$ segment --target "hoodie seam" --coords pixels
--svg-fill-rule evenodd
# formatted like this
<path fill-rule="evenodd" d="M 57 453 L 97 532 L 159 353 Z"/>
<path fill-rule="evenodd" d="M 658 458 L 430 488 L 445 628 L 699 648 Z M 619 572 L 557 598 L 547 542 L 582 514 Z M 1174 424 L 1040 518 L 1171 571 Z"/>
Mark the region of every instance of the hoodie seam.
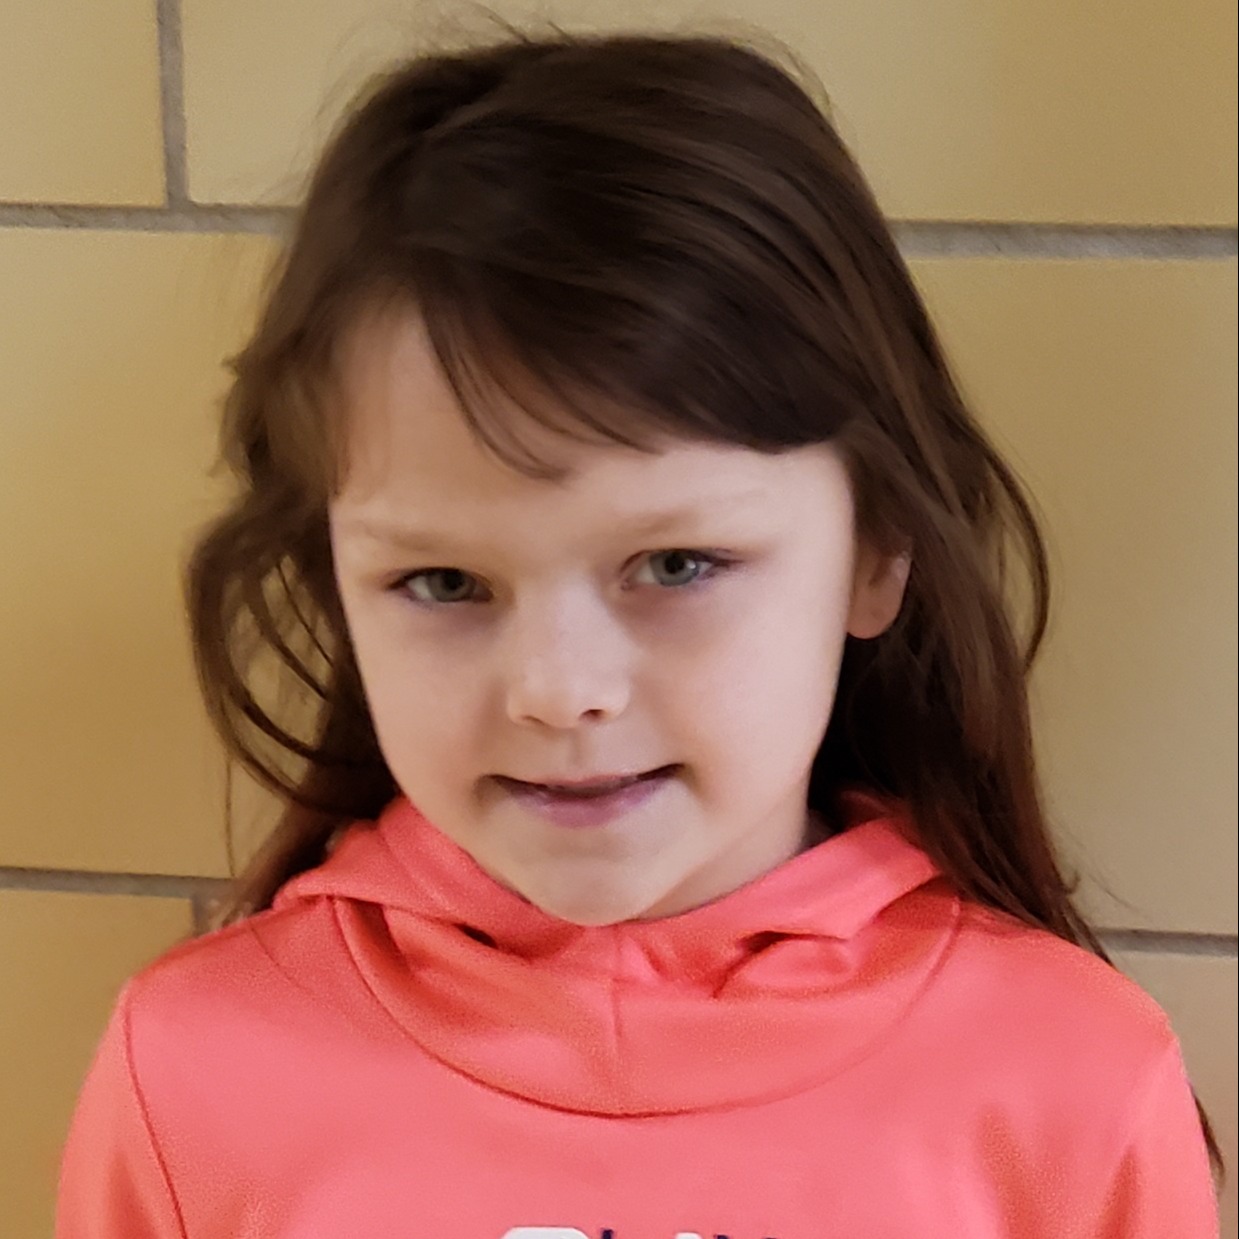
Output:
<path fill-rule="evenodd" d="M 402 1038 L 419 1048 L 422 1052 L 434 1057 L 416 1036 L 411 1029 L 404 1024 L 382 999 L 371 984 L 343 929 L 339 914 L 339 900 L 328 896 L 328 900 L 333 928 L 351 965 L 355 975 L 373 1004 L 382 1014 L 388 1024 L 396 1029 Z"/>
<path fill-rule="evenodd" d="M 126 1072 L 146 1137 L 170 1203 L 181 1239 L 188 1239 L 183 1212 L 162 1150 L 155 1133 L 146 1098 L 135 1068 L 132 1039 L 132 1009 L 133 981 L 126 983 L 121 999 L 122 1040 Z"/>
<path fill-rule="evenodd" d="M 327 905 L 331 926 L 352 967 L 353 973 L 372 1002 L 405 1037 L 411 1037 L 409 1030 L 399 1023 L 374 992 L 349 946 L 339 921 L 338 910 L 339 901 L 336 897 L 324 893 L 313 896 L 313 903 L 322 900 Z M 304 983 L 296 973 L 283 965 L 276 957 L 255 926 L 248 919 L 244 924 L 249 930 L 253 941 L 275 972 L 318 1008 L 323 1006 L 323 995 Z M 350 1014 L 346 1005 L 342 1003 L 327 1004 L 346 1022 L 357 1028 L 359 1024 Z M 279 913 L 293 915 L 293 908 L 284 908 Z"/>
<path fill-rule="evenodd" d="M 620 931 L 613 927 L 612 932 L 612 941 L 614 956 L 613 970 L 610 979 L 611 1021 L 611 1070 L 618 1075 L 621 1064 L 621 997 L 620 986 L 623 967 L 623 945 Z"/>

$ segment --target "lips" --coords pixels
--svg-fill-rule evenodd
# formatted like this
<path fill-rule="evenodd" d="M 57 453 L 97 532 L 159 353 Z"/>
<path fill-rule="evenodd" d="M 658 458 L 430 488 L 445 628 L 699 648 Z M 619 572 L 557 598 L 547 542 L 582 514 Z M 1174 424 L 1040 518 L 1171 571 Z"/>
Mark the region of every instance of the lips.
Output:
<path fill-rule="evenodd" d="M 608 780 L 581 780 L 570 783 L 533 782 L 497 776 L 499 782 L 518 788 L 535 789 L 565 797 L 587 799 L 605 796 L 672 771 L 673 766 L 664 766 L 641 774 Z"/>
<path fill-rule="evenodd" d="M 644 806 L 658 799 L 675 778 L 679 766 L 667 766 L 633 777 L 610 781 L 610 787 L 569 790 L 556 790 L 550 786 L 496 776 L 496 781 L 523 813 L 533 815 L 558 828 L 584 829 L 620 827 L 625 822 L 641 816 Z"/>
<path fill-rule="evenodd" d="M 590 799 L 602 797 L 632 786 L 645 780 L 650 775 L 642 775 L 606 783 L 592 784 L 585 786 L 568 786 L 552 784 L 541 784 L 531 785 L 560 796 L 581 799 Z"/>

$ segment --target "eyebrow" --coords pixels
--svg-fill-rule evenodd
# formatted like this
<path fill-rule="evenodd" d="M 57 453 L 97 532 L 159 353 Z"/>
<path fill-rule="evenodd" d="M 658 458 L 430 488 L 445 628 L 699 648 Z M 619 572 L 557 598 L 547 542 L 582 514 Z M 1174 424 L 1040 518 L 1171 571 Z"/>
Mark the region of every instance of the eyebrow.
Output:
<path fill-rule="evenodd" d="M 742 493 L 703 498 L 703 502 L 637 516 L 631 523 L 620 526 L 620 530 L 636 538 L 650 538 L 671 529 L 708 519 L 732 519 L 735 514 L 768 498 L 768 492 L 759 487 Z M 388 521 L 380 517 L 358 514 L 342 518 L 339 524 L 341 531 L 408 550 L 429 551 L 440 548 L 453 541 L 450 536 Z"/>

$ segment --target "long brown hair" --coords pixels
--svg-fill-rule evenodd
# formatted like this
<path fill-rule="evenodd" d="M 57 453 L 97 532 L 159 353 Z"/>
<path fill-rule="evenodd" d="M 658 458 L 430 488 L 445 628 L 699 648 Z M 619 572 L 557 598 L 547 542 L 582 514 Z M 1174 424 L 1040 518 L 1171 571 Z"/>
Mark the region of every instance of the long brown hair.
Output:
<path fill-rule="evenodd" d="M 339 827 L 376 816 L 399 791 L 378 749 L 333 578 L 326 508 L 345 470 L 343 431 L 331 402 L 341 339 L 365 309 L 385 300 L 417 307 L 474 433 L 512 467 L 545 476 L 484 398 L 488 391 L 518 392 L 528 415 L 567 433 L 643 447 L 659 432 L 775 452 L 830 439 L 842 450 L 854 486 L 858 534 L 882 550 L 913 548 L 913 565 L 900 618 L 881 638 L 847 642 L 834 711 L 813 767 L 809 803 L 829 819 L 838 788 L 857 781 L 907 802 L 925 848 L 962 894 L 1112 960 L 1073 904 L 1047 826 L 1034 760 L 1025 680 L 1048 623 L 1047 559 L 1035 516 L 1019 482 L 967 409 L 921 301 L 865 179 L 829 121 L 820 84 L 788 53 L 788 67 L 735 39 L 709 36 L 523 34 L 509 29 L 497 43 L 418 56 L 378 79 L 350 111 L 320 160 L 225 404 L 220 454 L 240 485 L 228 509 L 203 531 L 186 569 L 193 646 L 206 703 L 230 754 L 279 797 L 283 808 L 265 844 L 233 884 L 212 929 L 267 907 L 286 879 L 322 861 Z M 1015 606 L 1008 572 L 1013 552 L 1023 568 L 1024 607 Z M 283 706 L 261 701 L 261 682 L 292 685 Z M 1225 1169 L 1206 1115 L 1196 1103 L 1217 1175 Z"/>

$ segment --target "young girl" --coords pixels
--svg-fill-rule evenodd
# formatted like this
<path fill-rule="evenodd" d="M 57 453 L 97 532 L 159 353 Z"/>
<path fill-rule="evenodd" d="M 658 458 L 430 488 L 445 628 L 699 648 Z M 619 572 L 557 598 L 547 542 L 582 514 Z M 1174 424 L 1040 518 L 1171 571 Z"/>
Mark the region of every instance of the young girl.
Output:
<path fill-rule="evenodd" d="M 287 810 L 211 932 L 177 946 L 124 985 L 82 1091 L 62 1163 L 59 1239 L 409 1239 L 1159 1239 L 1217 1234 L 1209 1132 L 1164 1012 L 1111 965 L 1071 902 L 1050 841 L 1033 764 L 1024 678 L 1047 622 L 1046 555 L 1020 486 L 965 408 L 915 290 L 862 176 L 813 99 L 767 57 L 722 38 L 553 35 L 415 59 L 361 100 L 324 156 L 226 406 L 224 453 L 243 486 L 197 547 L 187 574 L 194 643 L 209 706 L 234 753 L 287 799 Z M 1015 537 L 1031 570 L 1033 609 L 1023 648 L 1004 600 L 1003 551 Z M 302 693 L 280 712 L 257 699 L 273 653 Z"/>

